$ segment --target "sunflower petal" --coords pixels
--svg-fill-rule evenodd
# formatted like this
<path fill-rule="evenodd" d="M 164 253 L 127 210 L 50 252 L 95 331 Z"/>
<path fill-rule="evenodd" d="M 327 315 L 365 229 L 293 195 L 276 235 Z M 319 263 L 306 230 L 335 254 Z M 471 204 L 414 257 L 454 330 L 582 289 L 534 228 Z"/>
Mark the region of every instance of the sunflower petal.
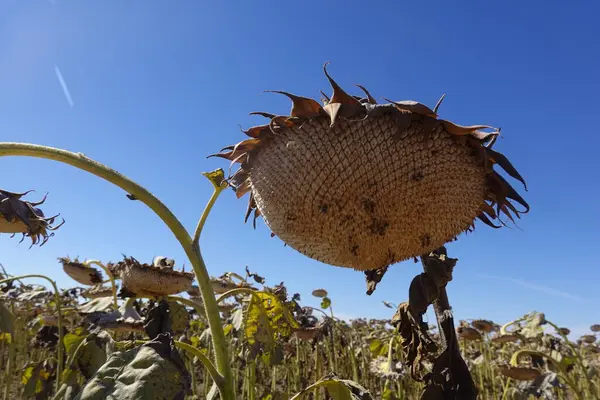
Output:
<path fill-rule="evenodd" d="M 292 100 L 293 104 L 291 109 L 290 116 L 294 117 L 303 118 L 309 118 L 314 117 L 320 114 L 323 109 L 320 104 L 316 101 L 312 99 L 295 95 L 287 92 L 281 91 L 268 91 L 266 92 L 282 94 L 288 97 Z"/>
<path fill-rule="evenodd" d="M 338 103 L 346 105 L 350 105 L 359 106 L 360 102 L 355 98 L 346 93 L 333 79 L 327 72 L 327 65 L 330 63 L 328 62 L 323 65 L 324 72 L 329 82 L 333 89 L 333 94 L 331 98 L 330 103 Z"/>
<path fill-rule="evenodd" d="M 365 94 L 369 104 L 377 104 L 377 102 L 372 96 L 366 88 L 361 85 L 357 84 L 355 85 L 360 88 Z"/>
<path fill-rule="evenodd" d="M 462 126 L 443 119 L 444 126 L 448 132 L 454 135 L 461 136 L 471 134 L 476 131 L 482 129 L 488 129 L 493 128 L 486 125 L 482 125 Z"/>
<path fill-rule="evenodd" d="M 437 118 L 437 114 L 427 106 L 421 103 L 414 101 L 409 100 L 401 101 L 395 101 L 385 98 L 385 100 L 396 105 L 399 109 L 412 112 L 416 114 L 423 115 L 435 118 Z"/>
<path fill-rule="evenodd" d="M 491 149 L 487 148 L 486 151 L 490 156 L 492 162 L 497 163 L 501 167 L 512 177 L 520 181 L 524 186 L 527 191 L 527 185 L 524 179 L 514 167 L 507 158 L 507 157 L 502 154 Z"/>

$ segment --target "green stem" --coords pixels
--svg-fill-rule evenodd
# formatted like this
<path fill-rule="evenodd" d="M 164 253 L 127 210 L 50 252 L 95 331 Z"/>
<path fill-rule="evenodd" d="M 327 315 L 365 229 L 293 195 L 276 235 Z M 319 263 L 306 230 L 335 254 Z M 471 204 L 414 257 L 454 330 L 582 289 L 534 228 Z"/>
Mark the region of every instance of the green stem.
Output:
<path fill-rule="evenodd" d="M 216 299 L 216 303 L 218 304 L 220 303 L 227 298 L 235 295 L 243 293 L 246 294 L 256 294 L 257 291 L 255 289 L 245 288 L 237 288 L 228 291 L 224 293 Z"/>
<path fill-rule="evenodd" d="M 96 265 L 103 269 L 109 278 L 109 279 L 111 283 L 113 299 L 115 310 L 118 309 L 118 303 L 115 280 L 113 275 L 110 271 L 103 263 L 98 260 L 88 260 L 83 263 L 85 266 Z"/>
<path fill-rule="evenodd" d="M 54 290 L 56 306 L 57 315 L 58 333 L 59 335 L 57 347 L 57 378 L 55 384 L 55 390 L 58 391 L 60 386 L 60 377 L 62 372 L 63 366 L 63 340 L 62 315 L 60 294 L 57 287 L 55 282 L 46 276 L 42 275 L 31 274 L 29 275 L 23 275 L 0 280 L 0 284 L 6 283 L 10 281 L 15 280 L 30 278 L 44 279 L 48 281 L 52 286 Z"/>
<path fill-rule="evenodd" d="M 582 357 L 580 351 L 576 350 L 573 344 L 566 335 L 564 335 L 559 327 L 546 319 L 546 323 L 551 326 L 555 329 L 556 333 L 558 333 L 569 347 L 575 356 L 577 360 L 582 373 L 585 377 L 586 385 L 586 390 L 588 394 L 591 389 L 592 384 L 590 379 L 587 373 L 587 369 L 584 365 Z"/>
<path fill-rule="evenodd" d="M 200 247 L 199 244 L 200 239 L 206 220 L 216 201 L 223 190 L 228 186 L 225 181 L 218 187 L 211 179 L 211 183 L 213 183 L 214 190 L 201 216 L 195 229 L 194 235 L 192 241 L 194 248 L 199 252 Z"/>
<path fill-rule="evenodd" d="M 175 346 L 183 350 L 184 350 L 192 355 L 197 357 L 202 363 L 211 377 L 220 388 L 223 384 L 223 378 L 216 369 L 210 359 L 209 359 L 198 349 L 188 344 L 174 340 Z"/>
<path fill-rule="evenodd" d="M 235 395 L 231 367 L 229 361 L 228 348 L 223 329 L 218 308 L 210 282 L 210 278 L 198 246 L 195 246 L 188 232 L 172 212 L 156 197 L 143 187 L 116 171 L 82 154 L 45 146 L 22 143 L 13 143 L 1 142 L 0 147 L 0 156 L 25 156 L 48 159 L 65 163 L 100 177 L 124 190 L 149 207 L 165 224 L 170 229 L 181 245 L 192 265 L 198 281 L 210 329 L 218 371 L 223 377 L 222 384 L 219 388 L 222 399 L 233 400 Z M 201 219 L 207 217 L 203 215 Z"/>

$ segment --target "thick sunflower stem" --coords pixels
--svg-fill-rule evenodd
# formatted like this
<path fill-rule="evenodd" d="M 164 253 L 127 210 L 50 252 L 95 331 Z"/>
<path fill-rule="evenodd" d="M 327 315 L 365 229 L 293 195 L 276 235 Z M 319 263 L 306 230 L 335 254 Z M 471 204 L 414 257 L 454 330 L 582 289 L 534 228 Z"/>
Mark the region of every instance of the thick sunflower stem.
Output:
<path fill-rule="evenodd" d="M 14 143 L 0 142 L 0 156 L 25 156 L 49 159 L 67 164 L 95 175 L 119 187 L 128 193 L 130 199 L 138 200 L 150 208 L 165 224 L 172 232 L 184 250 L 192 265 L 198 281 L 204 304 L 214 346 L 215 357 L 218 371 L 223 378 L 219 387 L 221 398 L 225 400 L 235 400 L 232 370 L 229 361 L 228 349 L 218 308 L 210 282 L 210 278 L 200 252 L 196 247 L 189 233 L 168 207 L 146 189 L 120 173 L 82 154 L 45 146 L 23 143 Z"/>
<path fill-rule="evenodd" d="M 57 367 L 56 374 L 55 391 L 58 391 L 60 387 L 60 378 L 62 374 L 63 366 L 63 319 L 61 307 L 61 300 L 59 292 L 55 282 L 48 277 L 43 275 L 38 275 L 32 274 L 30 275 L 25 275 L 7 278 L 0 281 L 0 284 L 6 283 L 15 280 L 30 278 L 34 278 L 47 280 L 52 285 L 54 292 L 56 305 L 58 330 L 57 359 Z"/>
<path fill-rule="evenodd" d="M 425 274 L 431 279 L 434 288 L 433 295 L 433 305 L 437 320 L 442 344 L 442 351 L 435 360 L 431 380 L 431 384 L 437 385 L 441 382 L 445 382 L 437 390 L 443 390 L 444 394 L 452 394 L 461 399 L 477 399 L 477 390 L 467 366 L 461 354 L 459 345 L 455 330 L 453 316 L 446 289 L 446 285 L 452 280 L 452 271 L 458 260 L 447 257 L 445 246 L 430 253 L 422 256 L 421 260 Z"/>

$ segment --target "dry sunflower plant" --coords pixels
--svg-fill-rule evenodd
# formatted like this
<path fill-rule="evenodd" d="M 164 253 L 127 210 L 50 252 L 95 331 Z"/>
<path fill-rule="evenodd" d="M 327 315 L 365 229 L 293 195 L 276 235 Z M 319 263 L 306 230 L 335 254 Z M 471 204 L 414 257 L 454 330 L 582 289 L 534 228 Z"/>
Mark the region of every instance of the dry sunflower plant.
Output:
<path fill-rule="evenodd" d="M 178 240 L 191 263 L 192 271 L 177 270 L 174 260 L 160 256 L 146 263 L 128 255 L 118 262 L 59 257 L 64 272 L 83 287 L 60 291 L 53 280 L 43 275 L 10 276 L 6 271 L 0 276 L 0 366 L 5 399 L 21 392 L 24 397 L 64 399 L 121 398 L 125 399 L 198 398 L 298 399 L 303 398 L 363 399 L 382 398 L 469 399 L 513 396 L 511 381 L 544 379 L 557 368 L 556 379 L 578 397 L 595 393 L 598 385 L 592 376 L 582 388 L 573 378 L 575 372 L 587 371 L 595 365 L 586 357 L 597 349 L 594 333 L 573 345 L 562 331 L 553 346 L 536 342 L 526 348 L 514 348 L 514 338 L 522 339 L 529 328 L 522 325 L 529 317 L 514 322 L 515 329 L 490 337 L 497 325 L 483 319 L 455 327 L 446 289 L 458 260 L 447 255 L 445 244 L 474 229 L 477 220 L 496 229 L 527 212 L 530 207 L 499 171 L 525 184 L 524 180 L 506 157 L 492 148 L 501 131 L 485 125 L 463 126 L 437 116 L 443 96 L 433 109 L 414 101 L 390 101 L 381 104 L 361 85 L 362 96 L 348 95 L 328 73 L 326 64 L 323 70 L 334 92 L 319 101 L 276 90 L 293 101 L 290 116 L 254 112 L 268 121 L 244 131 L 248 138 L 213 155 L 240 167 L 228 177 L 221 168 L 205 174 L 215 189 L 193 232 L 188 232 L 165 204 L 131 179 L 79 153 L 26 143 L 0 143 L 0 156 L 30 156 L 62 162 L 107 180 L 124 190 L 130 200 L 141 202 L 157 214 Z M 302 307 L 298 293 L 290 297 L 284 284 L 268 286 L 265 278 L 246 268 L 242 275 L 233 272 L 211 278 L 201 256 L 200 237 L 207 218 L 219 195 L 230 186 L 238 197 L 249 195 L 245 220 L 261 217 L 272 233 L 293 249 L 325 264 L 363 271 L 370 295 L 391 265 L 410 259 L 421 260 L 424 271 L 411 282 L 407 301 L 396 306 L 386 302 L 385 306 L 398 309 L 391 320 L 355 320 L 350 323 L 337 319 L 325 288 L 314 289 L 313 295 L 321 300 L 321 308 Z M 59 226 L 38 208 L 43 202 L 24 201 L 25 194 L 0 190 L 0 232 L 28 236 L 33 244 L 43 245 Z M 425 323 L 422 316 L 432 304 L 438 320 L 437 331 Z M 46 278 L 53 290 L 24 284 L 24 278 Z M 491 367 L 492 355 L 511 362 Z M 22 366 L 28 347 L 37 354 Z M 568 371 L 561 360 L 574 360 Z"/>

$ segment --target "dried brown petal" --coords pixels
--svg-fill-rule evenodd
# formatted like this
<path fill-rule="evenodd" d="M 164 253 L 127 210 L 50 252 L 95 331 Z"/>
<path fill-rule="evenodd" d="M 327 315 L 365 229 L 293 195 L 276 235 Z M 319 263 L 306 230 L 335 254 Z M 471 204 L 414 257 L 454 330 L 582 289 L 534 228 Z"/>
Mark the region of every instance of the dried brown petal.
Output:
<path fill-rule="evenodd" d="M 290 98 L 293 102 L 292 108 L 289 116 L 303 118 L 309 118 L 314 117 L 320 114 L 323 109 L 320 104 L 316 101 L 312 99 L 295 95 L 287 92 L 281 91 L 266 91 L 269 92 L 282 94 Z"/>
<path fill-rule="evenodd" d="M 443 119 L 443 123 L 447 131 L 453 135 L 462 136 L 471 134 L 480 129 L 493 128 L 486 125 L 482 125 L 462 126 Z"/>
<path fill-rule="evenodd" d="M 360 106 L 360 102 L 355 98 L 347 94 L 332 78 L 327 71 L 327 65 L 330 63 L 328 62 L 323 65 L 324 72 L 329 82 L 333 89 L 333 94 L 331 98 L 330 103 L 338 103 L 343 105 L 356 106 Z"/>
<path fill-rule="evenodd" d="M 369 92 L 364 86 L 357 84 L 356 86 L 360 88 L 365 94 L 369 104 L 377 104 L 377 102 L 372 96 Z"/>
<path fill-rule="evenodd" d="M 390 100 L 386 98 L 385 100 L 396 105 L 399 109 L 411 112 L 417 114 L 434 118 L 437 118 L 437 114 L 427 106 L 421 103 L 412 100 L 396 101 Z"/>

